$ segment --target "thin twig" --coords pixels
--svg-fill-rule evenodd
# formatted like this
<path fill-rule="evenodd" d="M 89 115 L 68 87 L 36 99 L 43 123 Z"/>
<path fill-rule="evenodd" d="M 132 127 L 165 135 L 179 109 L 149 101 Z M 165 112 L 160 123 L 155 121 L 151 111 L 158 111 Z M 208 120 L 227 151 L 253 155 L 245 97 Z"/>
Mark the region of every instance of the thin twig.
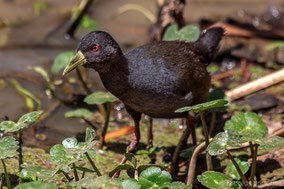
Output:
<path fill-rule="evenodd" d="M 213 110 L 210 124 L 209 135 L 209 137 L 211 137 L 213 132 L 215 128 L 216 120 L 216 112 L 214 111 Z"/>
<path fill-rule="evenodd" d="M 69 182 L 72 180 L 69 176 L 68 174 L 63 171 L 62 172 L 63 174 Z"/>
<path fill-rule="evenodd" d="M 250 177 L 250 179 L 252 187 L 254 186 L 254 178 L 256 170 L 257 157 L 257 153 L 259 144 L 255 144 L 255 150 L 254 148 L 253 152 L 252 167 Z"/>
<path fill-rule="evenodd" d="M 96 132 L 98 129 L 96 125 L 95 125 L 90 121 L 84 118 L 83 119 L 91 128 L 92 126 L 92 130 L 93 128 Z"/>
<path fill-rule="evenodd" d="M 78 78 L 80 81 L 83 87 L 87 94 L 91 94 L 92 92 L 87 86 L 87 85 L 83 78 L 80 70 L 78 69 L 80 68 L 76 68 L 76 71 Z"/>
<path fill-rule="evenodd" d="M 73 170 L 75 179 L 75 181 L 79 181 L 78 173 L 77 172 L 75 163 L 73 163 L 72 166 L 73 166 Z"/>
<path fill-rule="evenodd" d="M 23 160 L 22 147 L 23 143 L 22 134 L 22 130 L 21 128 L 18 132 L 19 150 L 18 148 L 18 153 L 19 151 L 18 159 L 19 169 L 20 173 L 22 169 L 21 165 L 23 164 Z M 19 179 L 19 183 L 22 183 L 23 181 L 24 180 L 20 177 Z"/>
<path fill-rule="evenodd" d="M 100 143 L 100 144 L 99 148 L 102 149 L 102 148 L 105 143 L 105 135 L 106 135 L 109 123 L 110 116 L 111 106 L 111 102 L 107 102 L 107 111 L 105 119 L 105 122 L 101 136 Z"/>

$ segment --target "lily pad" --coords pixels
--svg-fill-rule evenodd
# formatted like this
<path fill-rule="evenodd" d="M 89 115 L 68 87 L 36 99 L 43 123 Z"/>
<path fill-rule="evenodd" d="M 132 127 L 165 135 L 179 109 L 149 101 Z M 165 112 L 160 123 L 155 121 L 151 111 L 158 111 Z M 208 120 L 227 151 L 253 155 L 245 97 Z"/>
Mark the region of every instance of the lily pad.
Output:
<path fill-rule="evenodd" d="M 24 183 L 19 185 L 14 188 L 17 189 L 40 189 L 38 188 L 43 189 L 58 189 L 57 185 L 56 184 L 45 181 L 33 181 L 35 182 Z"/>
<path fill-rule="evenodd" d="M 193 25 L 188 25 L 184 27 L 179 30 L 178 29 L 178 25 L 176 24 L 172 24 L 172 25 L 168 27 L 164 35 L 163 41 L 164 40 L 169 41 L 173 41 L 177 40 L 181 41 L 192 42 L 196 41 L 199 37 L 200 33 L 200 29 L 197 26 Z"/>
<path fill-rule="evenodd" d="M 263 138 L 258 141 L 255 141 L 260 144 L 259 148 L 260 150 L 264 150 L 268 149 L 284 147 L 284 139 L 282 137 L 278 136 L 271 136 Z"/>
<path fill-rule="evenodd" d="M 51 70 L 53 73 L 58 73 L 59 71 L 67 66 L 72 58 L 76 55 L 75 54 L 73 51 L 68 51 L 66 52 L 60 53 L 55 59 L 53 64 Z"/>
<path fill-rule="evenodd" d="M 212 142 L 209 144 L 207 149 L 209 154 L 213 156 L 220 155 L 227 152 L 227 147 L 240 147 L 241 145 L 240 136 L 233 131 L 229 130 L 225 130 L 225 132 L 218 133 L 214 138 L 213 142 Z"/>
<path fill-rule="evenodd" d="M 197 178 L 198 181 L 203 185 L 211 189 L 227 189 L 231 188 L 232 184 L 232 182 L 223 174 L 218 172 L 212 171 L 207 171 L 202 174 L 203 175 L 198 175 Z"/>
<path fill-rule="evenodd" d="M 18 155 L 17 149 L 19 148 L 18 144 L 18 140 L 17 142 L 13 137 L 7 136 L 0 140 L 0 159 L 4 159 Z"/>
<path fill-rule="evenodd" d="M 94 93 L 93 93 L 85 98 L 84 101 L 85 102 L 88 104 L 103 104 L 107 102 L 112 102 L 117 100 L 119 99 L 110 93 L 108 92 L 96 92 Z"/>
<path fill-rule="evenodd" d="M 64 114 L 65 117 L 68 118 L 83 118 L 88 119 L 90 120 L 94 118 L 94 116 L 93 112 L 90 111 L 90 110 L 83 108 L 79 108 L 81 109 L 77 109 L 73 111 L 69 111 Z"/>
<path fill-rule="evenodd" d="M 234 131 L 238 133 L 238 134 L 242 136 L 241 140 L 244 142 L 251 141 L 256 141 L 256 140 L 261 138 L 266 135 L 267 135 L 268 131 L 268 130 L 265 124 L 257 114 L 252 112 L 247 112 L 245 113 L 241 113 L 234 116 L 228 121 L 226 123 L 224 129 L 227 130 L 229 129 Z"/>
<path fill-rule="evenodd" d="M 187 106 L 176 110 L 175 112 L 178 113 L 183 112 L 194 111 L 195 113 L 199 113 L 198 112 L 210 109 L 223 107 L 227 105 L 228 103 L 228 101 L 223 99 L 217 99 L 219 100 L 215 100 L 200 104 L 199 104 L 192 106 Z"/>
<path fill-rule="evenodd" d="M 236 180 L 240 180 L 241 178 L 237 171 L 237 170 L 232 162 L 233 161 L 230 161 L 227 166 L 226 169 L 226 173 L 232 178 Z M 234 158 L 236 162 L 240 168 L 243 174 L 245 174 L 249 169 L 249 165 L 247 160 L 241 160 L 237 158 Z"/>
<path fill-rule="evenodd" d="M 155 188 L 171 182 L 171 175 L 166 171 L 162 171 L 160 168 L 156 167 L 150 167 L 145 170 L 141 172 L 138 183 L 143 187 L 141 188 Z"/>

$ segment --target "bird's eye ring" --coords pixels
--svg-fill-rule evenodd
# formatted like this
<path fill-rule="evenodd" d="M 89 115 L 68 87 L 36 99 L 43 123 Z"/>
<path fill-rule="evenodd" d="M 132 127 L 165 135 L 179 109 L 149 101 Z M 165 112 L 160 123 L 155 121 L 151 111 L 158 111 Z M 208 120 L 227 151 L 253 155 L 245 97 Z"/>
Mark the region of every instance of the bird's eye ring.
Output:
<path fill-rule="evenodd" d="M 93 53 L 94 52 L 98 51 L 99 47 L 99 45 L 94 45 L 92 49 Z"/>

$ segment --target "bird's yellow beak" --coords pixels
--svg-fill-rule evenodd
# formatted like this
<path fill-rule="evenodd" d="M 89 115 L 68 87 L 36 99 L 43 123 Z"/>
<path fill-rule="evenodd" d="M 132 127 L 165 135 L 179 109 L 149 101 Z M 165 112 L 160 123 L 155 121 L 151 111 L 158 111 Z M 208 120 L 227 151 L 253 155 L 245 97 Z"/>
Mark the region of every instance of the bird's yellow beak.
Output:
<path fill-rule="evenodd" d="M 65 68 L 63 72 L 63 75 L 65 75 L 70 72 L 76 68 L 85 64 L 87 63 L 85 62 L 87 62 L 85 57 L 81 51 L 80 52 L 79 50 L 75 56 Z"/>

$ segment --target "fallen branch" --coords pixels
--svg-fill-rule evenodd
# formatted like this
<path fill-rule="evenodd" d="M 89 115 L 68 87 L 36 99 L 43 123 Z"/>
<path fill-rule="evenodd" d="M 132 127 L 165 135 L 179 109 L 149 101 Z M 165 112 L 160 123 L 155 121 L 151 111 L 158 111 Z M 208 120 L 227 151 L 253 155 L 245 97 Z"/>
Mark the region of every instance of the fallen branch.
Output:
<path fill-rule="evenodd" d="M 240 86 L 234 89 L 225 92 L 227 96 L 230 100 L 235 100 L 237 99 L 245 96 L 252 93 L 268 87 L 278 83 L 284 81 L 284 68 L 281 69 L 281 70 L 274 72 L 268 75 Z"/>

